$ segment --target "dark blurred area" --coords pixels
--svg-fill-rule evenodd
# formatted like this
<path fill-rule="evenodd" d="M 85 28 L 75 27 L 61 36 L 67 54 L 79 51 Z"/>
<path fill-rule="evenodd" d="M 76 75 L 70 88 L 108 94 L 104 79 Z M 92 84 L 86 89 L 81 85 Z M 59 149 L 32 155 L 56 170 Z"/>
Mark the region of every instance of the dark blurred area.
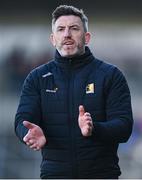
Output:
<path fill-rule="evenodd" d="M 8 178 L 13 179 L 24 179 L 28 178 L 35 179 L 39 177 L 41 157 L 40 152 L 34 152 L 28 148 L 18 140 L 14 132 L 14 118 L 18 104 L 18 103 L 23 82 L 29 72 L 34 68 L 49 61 L 53 58 L 55 50 L 50 43 L 49 38 L 51 31 L 51 16 L 52 12 L 58 5 L 62 4 L 73 5 L 83 10 L 89 19 L 89 28 L 92 35 L 92 39 L 89 46 L 96 57 L 118 66 L 126 76 L 132 96 L 132 102 L 134 121 L 134 126 L 132 135 L 128 142 L 120 145 L 119 151 L 120 161 L 120 166 L 122 170 L 121 178 L 128 179 L 142 179 L 142 157 L 141 153 L 142 147 L 142 115 L 141 106 L 142 98 L 141 94 L 142 90 L 142 0 L 121 0 L 117 1 L 111 0 L 106 1 L 102 0 L 79 1 L 75 0 L 62 0 L 58 1 L 52 0 L 40 0 L 27 0 L 23 1 L 15 0 L 12 1 L 4 0 L 0 2 L 0 125 L 0 135 L 1 139 L 0 152 L 0 178 L 4 179 Z"/>
<path fill-rule="evenodd" d="M 80 8 L 85 8 L 89 10 L 89 11 L 87 12 L 91 14 L 93 11 L 99 14 L 100 13 L 104 13 L 108 11 L 108 9 L 110 14 L 119 12 L 126 13 L 126 11 L 128 12 L 132 12 L 132 14 L 136 15 L 141 12 L 142 3 L 141 0 L 118 0 L 120 1 L 109 0 L 105 1 L 101 0 L 91 0 L 87 2 L 88 1 L 66 0 L 51 0 L 53 1 L 47 0 L 41 0 L 43 1 L 35 0 L 27 0 L 23 1 L 15 0 L 11 1 L 7 0 L 1 0 L 1 4 L 0 9 L 1 13 L 5 14 L 6 13 L 10 13 L 23 12 L 26 10 L 28 12 L 35 12 L 35 14 L 38 12 L 47 13 L 47 9 L 48 10 L 51 12 L 57 6 L 61 4 L 73 5 Z"/>
<path fill-rule="evenodd" d="M 87 1 L 71 0 L 41 0 L 27 0 L 23 1 L 15 0 L 11 1 L 7 0 L 1 0 L 0 3 L 0 20 L 4 23 L 7 21 L 11 20 L 11 23 L 15 21 L 19 23 L 22 22 L 28 23 L 32 21 L 39 22 L 47 22 L 47 20 L 51 20 L 51 16 L 53 9 L 57 6 L 61 4 L 73 5 L 81 9 L 87 10 L 86 14 L 90 16 L 92 15 L 92 18 L 95 19 L 99 16 L 103 16 L 103 18 L 112 18 L 116 17 L 121 18 L 122 22 L 125 17 L 127 20 L 131 22 L 131 20 L 135 19 L 141 19 L 142 13 L 142 1 L 140 0 L 121 0 L 117 1 L 111 0 L 103 1 L 105 0 L 91 0 Z"/>

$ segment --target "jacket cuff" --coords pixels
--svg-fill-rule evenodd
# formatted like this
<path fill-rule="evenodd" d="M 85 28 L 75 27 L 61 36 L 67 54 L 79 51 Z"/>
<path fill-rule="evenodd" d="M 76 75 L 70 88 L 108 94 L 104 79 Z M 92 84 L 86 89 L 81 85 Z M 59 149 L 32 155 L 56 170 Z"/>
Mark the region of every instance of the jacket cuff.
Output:
<path fill-rule="evenodd" d="M 28 129 L 22 124 L 24 123 L 19 123 L 17 127 L 16 128 L 16 134 L 23 143 L 24 141 L 23 140 L 24 136 L 28 133 Z"/>

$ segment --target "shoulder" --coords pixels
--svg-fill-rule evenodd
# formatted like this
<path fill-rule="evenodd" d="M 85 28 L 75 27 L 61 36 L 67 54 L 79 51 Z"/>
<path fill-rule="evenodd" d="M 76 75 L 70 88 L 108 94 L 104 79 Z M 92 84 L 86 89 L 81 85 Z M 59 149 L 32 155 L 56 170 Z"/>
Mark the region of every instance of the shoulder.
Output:
<path fill-rule="evenodd" d="M 128 86 L 127 81 L 124 74 L 119 68 L 120 67 L 118 67 L 114 65 L 101 60 L 96 59 L 96 79 L 100 84 L 100 80 L 103 83 L 106 88 L 107 89 L 111 89 L 109 88 L 116 86 L 114 87 L 123 86 Z"/>
<path fill-rule="evenodd" d="M 104 60 L 96 59 L 96 65 L 98 70 L 103 72 L 106 73 L 109 71 L 113 71 L 118 69 L 118 67 L 116 67 L 116 66 L 105 61 Z"/>
<path fill-rule="evenodd" d="M 98 72 L 104 74 L 106 76 L 110 76 L 119 75 L 124 76 L 122 70 L 121 72 L 120 68 L 113 64 L 111 64 L 105 61 L 98 59 L 96 59 L 96 68 Z"/>
<path fill-rule="evenodd" d="M 37 67 L 32 70 L 31 71 L 28 76 L 32 76 L 34 78 L 39 78 L 49 73 L 50 72 L 52 72 L 55 67 L 55 65 L 54 60 L 49 61 L 48 63 L 41 65 Z"/>
<path fill-rule="evenodd" d="M 47 73 L 52 73 L 52 72 L 55 67 L 55 65 L 54 60 L 51 60 L 51 61 L 45 64 L 39 66 L 30 71 L 26 78 L 24 82 L 24 84 L 28 84 L 26 83 L 31 84 L 38 85 L 43 78 L 45 76 L 49 74 Z"/>

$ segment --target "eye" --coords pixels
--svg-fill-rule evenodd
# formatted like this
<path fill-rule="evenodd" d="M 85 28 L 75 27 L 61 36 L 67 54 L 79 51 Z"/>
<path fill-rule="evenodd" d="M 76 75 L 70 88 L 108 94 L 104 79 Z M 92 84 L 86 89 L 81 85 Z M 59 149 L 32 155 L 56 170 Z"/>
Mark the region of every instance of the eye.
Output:
<path fill-rule="evenodd" d="M 57 32 L 60 32 L 64 30 L 64 28 L 60 27 L 57 29 Z"/>
<path fill-rule="evenodd" d="M 58 31 L 62 31 L 64 29 L 61 28 L 59 29 L 58 30 Z"/>
<path fill-rule="evenodd" d="M 79 27 L 77 26 L 72 26 L 71 29 L 75 31 L 79 31 Z"/>
<path fill-rule="evenodd" d="M 77 31 L 80 29 L 77 27 L 73 27 L 70 29 Z"/>

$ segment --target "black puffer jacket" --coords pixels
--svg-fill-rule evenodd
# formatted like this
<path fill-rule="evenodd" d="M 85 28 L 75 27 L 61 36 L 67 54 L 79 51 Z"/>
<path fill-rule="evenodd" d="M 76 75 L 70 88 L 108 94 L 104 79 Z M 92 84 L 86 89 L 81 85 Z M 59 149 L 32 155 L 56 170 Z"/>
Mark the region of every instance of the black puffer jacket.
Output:
<path fill-rule="evenodd" d="M 57 51 L 56 53 L 55 60 L 50 62 L 35 69 L 29 74 L 24 83 L 19 106 L 16 115 L 15 126 L 16 134 L 21 140 L 27 132 L 27 130 L 22 124 L 22 120 L 27 120 L 38 125 L 42 128 L 47 139 L 47 143 L 42 150 L 43 159 L 41 165 L 41 178 L 108 178 L 120 176 L 120 169 L 118 163 L 117 149 L 119 143 L 126 142 L 131 134 L 133 121 L 132 116 L 130 94 L 126 80 L 120 71 L 116 67 L 94 58 L 89 49 L 86 46 L 86 53 L 78 57 L 69 59 L 61 57 Z M 78 108 L 80 104 L 84 105 L 86 111 L 91 113 L 94 124 L 94 130 L 91 137 L 83 137 L 78 124 Z"/>

